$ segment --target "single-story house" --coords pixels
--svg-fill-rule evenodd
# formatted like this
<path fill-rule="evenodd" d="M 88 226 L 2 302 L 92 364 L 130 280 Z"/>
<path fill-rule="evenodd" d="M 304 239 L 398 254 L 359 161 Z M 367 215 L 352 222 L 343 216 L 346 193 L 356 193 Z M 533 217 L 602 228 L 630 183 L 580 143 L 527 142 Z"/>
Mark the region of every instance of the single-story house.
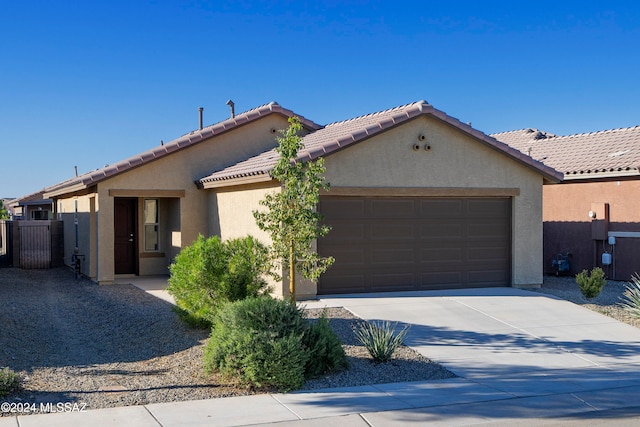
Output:
<path fill-rule="evenodd" d="M 44 190 L 23 196 L 12 200 L 7 204 L 4 205 L 11 210 L 13 219 L 23 220 L 49 220 L 53 219 L 52 199 L 43 198 Z"/>
<path fill-rule="evenodd" d="M 287 126 L 288 117 L 300 116 L 305 132 L 299 161 L 325 158 L 326 178 L 332 189 L 322 196 L 318 207 L 333 230 L 316 244 L 321 255 L 333 255 L 337 262 L 315 283 L 301 282 L 297 287 L 300 298 L 332 293 L 499 286 L 529 286 L 542 284 L 542 184 L 560 182 L 562 174 L 541 162 L 445 114 L 424 101 L 321 126 L 273 102 L 192 132 L 141 154 L 46 189 L 45 196 L 54 199 L 55 215 L 65 222 L 66 261 L 74 250 L 85 255 L 84 274 L 101 283 L 109 283 L 120 275 L 167 274 L 167 267 L 181 248 L 192 243 L 199 234 L 233 238 L 251 234 L 269 244 L 269 236 L 257 228 L 252 214 L 266 194 L 281 188 L 269 173 L 277 158 L 275 150 L 277 132 Z M 284 295 L 288 288 L 286 283 L 274 283 L 274 293 Z"/>
<path fill-rule="evenodd" d="M 630 280 L 631 275 L 640 271 L 640 211 L 637 200 L 640 193 L 640 126 L 589 133 L 561 136 L 534 129 L 527 129 L 491 135 L 495 138 L 563 173 L 564 177 L 562 184 L 545 186 L 543 192 L 544 250 L 545 272 L 554 273 L 554 261 L 569 253 L 570 274 L 576 274 L 584 269 L 603 268 L 609 278 L 616 280 Z"/>

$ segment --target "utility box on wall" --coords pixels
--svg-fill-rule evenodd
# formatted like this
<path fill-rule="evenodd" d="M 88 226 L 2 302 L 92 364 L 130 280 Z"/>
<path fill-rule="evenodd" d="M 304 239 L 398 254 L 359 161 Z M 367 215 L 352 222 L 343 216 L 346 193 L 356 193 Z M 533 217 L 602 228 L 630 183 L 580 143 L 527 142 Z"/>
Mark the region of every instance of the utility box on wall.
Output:
<path fill-rule="evenodd" d="M 591 232 L 593 240 L 608 240 L 609 218 L 609 204 L 602 202 L 591 203 L 591 209 L 589 212 L 589 216 L 591 219 Z"/>

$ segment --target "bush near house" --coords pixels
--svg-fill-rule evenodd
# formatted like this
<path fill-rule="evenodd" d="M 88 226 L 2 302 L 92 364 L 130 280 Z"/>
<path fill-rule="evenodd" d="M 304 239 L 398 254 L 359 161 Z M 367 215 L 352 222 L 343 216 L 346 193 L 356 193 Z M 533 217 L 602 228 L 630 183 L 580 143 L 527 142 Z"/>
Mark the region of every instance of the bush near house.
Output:
<path fill-rule="evenodd" d="M 269 268 L 267 257 L 268 249 L 252 236 L 224 241 L 217 236 L 206 238 L 200 235 L 193 244 L 183 249 L 177 256 L 174 263 L 170 267 L 170 274 L 168 292 L 174 296 L 178 309 L 190 319 L 191 323 L 211 325 L 216 312 L 225 302 L 261 295 L 269 291 L 264 277 Z"/>
<path fill-rule="evenodd" d="M 594 298 L 599 295 L 606 282 L 604 272 L 600 267 L 596 267 L 589 273 L 586 269 L 576 275 L 576 280 L 583 295 L 587 298 Z"/>
<path fill-rule="evenodd" d="M 0 369 L 0 398 L 8 396 L 18 391 L 20 387 L 20 378 L 17 373 L 8 368 Z"/>
<path fill-rule="evenodd" d="M 218 371 L 228 378 L 233 378 L 250 387 L 273 388 L 284 391 L 300 388 L 306 379 L 346 366 L 346 357 L 339 341 L 329 326 L 326 318 L 313 325 L 305 319 L 301 310 L 294 303 L 263 296 L 225 304 L 217 314 L 214 321 L 211 336 L 205 349 L 204 363 L 206 372 Z"/>

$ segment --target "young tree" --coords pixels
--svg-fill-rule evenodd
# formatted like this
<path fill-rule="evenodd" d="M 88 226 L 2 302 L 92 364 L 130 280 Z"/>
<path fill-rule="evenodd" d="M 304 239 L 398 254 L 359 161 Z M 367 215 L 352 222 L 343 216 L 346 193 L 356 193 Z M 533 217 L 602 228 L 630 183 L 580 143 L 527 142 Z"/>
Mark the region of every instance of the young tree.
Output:
<path fill-rule="evenodd" d="M 317 211 L 320 189 L 329 190 L 329 185 L 323 178 L 325 170 L 323 158 L 306 162 L 296 161 L 298 151 L 302 148 L 302 139 L 299 135 L 302 125 L 297 117 L 292 117 L 286 130 L 281 131 L 281 136 L 276 138 L 278 144 L 276 151 L 280 156 L 271 175 L 281 183 L 281 191 L 266 195 L 260 204 L 266 207 L 266 210 L 253 212 L 257 224 L 260 229 L 269 233 L 272 240 L 272 252 L 275 259 L 279 261 L 284 270 L 289 269 L 289 288 L 291 301 L 295 301 L 296 268 L 305 278 L 315 281 L 334 261 L 333 257 L 321 258 L 312 247 L 314 240 L 327 234 L 331 230 L 329 226 L 320 224 L 321 216 Z"/>
<path fill-rule="evenodd" d="M 5 209 L 4 204 L 2 200 L 0 200 L 0 220 L 4 219 L 8 219 L 10 218 L 7 210 Z"/>

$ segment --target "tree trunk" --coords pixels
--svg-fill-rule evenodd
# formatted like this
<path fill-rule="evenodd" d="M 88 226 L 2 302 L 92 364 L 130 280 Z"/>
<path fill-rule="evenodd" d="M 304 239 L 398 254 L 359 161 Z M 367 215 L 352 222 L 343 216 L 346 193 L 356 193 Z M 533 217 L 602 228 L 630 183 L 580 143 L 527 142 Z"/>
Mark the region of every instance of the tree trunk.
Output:
<path fill-rule="evenodd" d="M 289 284 L 290 300 L 295 303 L 296 299 L 295 290 L 296 275 L 295 270 L 296 270 L 295 261 L 295 249 L 294 242 L 292 239 L 289 244 Z"/>

